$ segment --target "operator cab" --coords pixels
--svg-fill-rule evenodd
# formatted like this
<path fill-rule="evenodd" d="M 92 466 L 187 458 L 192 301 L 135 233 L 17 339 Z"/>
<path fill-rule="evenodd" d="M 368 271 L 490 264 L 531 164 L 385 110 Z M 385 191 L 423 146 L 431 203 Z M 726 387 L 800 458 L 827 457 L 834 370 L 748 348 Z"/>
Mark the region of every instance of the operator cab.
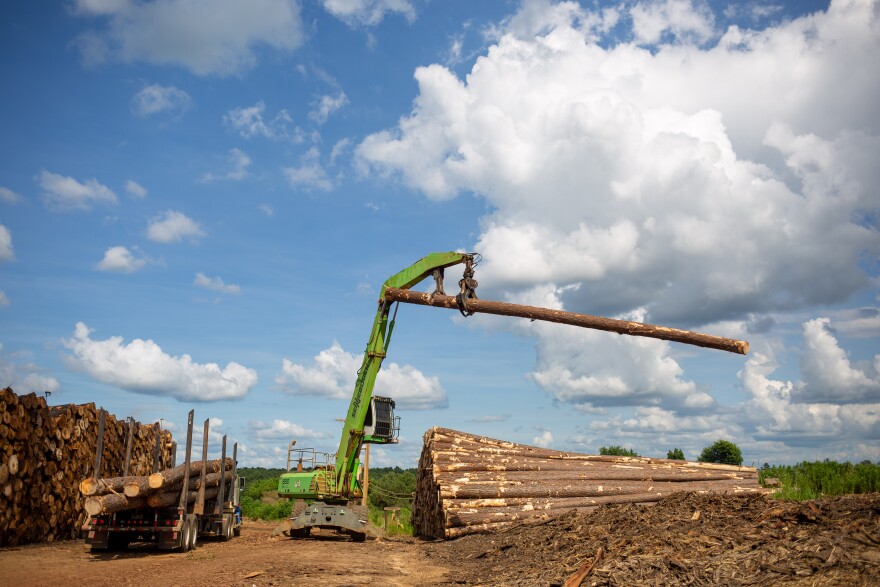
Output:
<path fill-rule="evenodd" d="M 395 401 L 389 397 L 373 396 L 364 422 L 364 442 L 373 443 L 398 443 L 399 425 L 400 418 L 394 415 Z"/>

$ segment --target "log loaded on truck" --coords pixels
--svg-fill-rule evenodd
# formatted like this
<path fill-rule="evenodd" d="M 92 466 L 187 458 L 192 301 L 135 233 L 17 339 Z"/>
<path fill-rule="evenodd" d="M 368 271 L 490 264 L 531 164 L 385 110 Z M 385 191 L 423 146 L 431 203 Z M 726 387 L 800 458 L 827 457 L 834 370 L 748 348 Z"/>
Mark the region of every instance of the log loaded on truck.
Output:
<path fill-rule="evenodd" d="M 83 481 L 80 488 L 95 486 L 109 487 L 112 491 L 85 500 L 85 510 L 90 515 L 81 529 L 86 543 L 95 551 L 124 549 L 132 542 L 151 542 L 163 549 L 185 552 L 194 548 L 200 538 L 211 537 L 226 541 L 240 534 L 241 524 L 240 493 L 244 481 L 237 476 L 237 443 L 233 446 L 232 459 L 226 458 L 226 436 L 222 440 L 221 459 L 213 461 L 207 461 L 209 424 L 207 419 L 204 426 L 202 461 L 191 462 L 191 455 L 194 411 L 189 411 L 185 461 L 183 465 L 159 471 L 148 476 L 99 479 L 103 438 L 104 414 L 102 410 L 99 422 L 98 444 L 94 478 Z M 112 490 L 114 486 L 124 488 L 123 492 Z"/>
<path fill-rule="evenodd" d="M 744 354 L 749 350 L 748 342 L 667 327 L 494 301 L 477 299 L 474 269 L 480 258 L 476 253 L 443 252 L 430 254 L 386 280 L 381 289 L 377 310 L 343 427 L 337 452 L 333 455 L 309 448 L 297 449 L 293 440 L 288 449 L 287 473 L 282 474 L 278 488 L 278 496 L 295 500 L 289 531 L 291 538 L 307 538 L 312 528 L 325 528 L 349 535 L 354 541 L 363 541 L 366 536 L 368 513 L 366 508 L 355 505 L 363 496 L 362 482 L 359 476 L 361 447 L 366 443 L 388 444 L 397 442 L 399 418 L 394 415 L 395 402 L 390 398 L 372 395 L 376 377 L 387 352 L 395 322 L 397 303 L 401 302 L 459 310 L 466 317 L 478 312 L 547 321 L 637 336 L 656 338 Z M 447 296 L 443 286 L 444 268 L 463 263 L 465 267 L 457 295 Z M 434 278 L 437 287 L 433 293 L 413 292 L 411 288 L 430 276 Z"/>

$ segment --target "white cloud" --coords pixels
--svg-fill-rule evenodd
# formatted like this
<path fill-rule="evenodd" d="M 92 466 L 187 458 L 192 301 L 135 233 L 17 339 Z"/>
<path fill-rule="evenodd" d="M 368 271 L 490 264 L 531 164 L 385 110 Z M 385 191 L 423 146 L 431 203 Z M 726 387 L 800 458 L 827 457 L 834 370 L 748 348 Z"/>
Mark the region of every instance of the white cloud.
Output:
<path fill-rule="evenodd" d="M 128 180 L 125 185 L 125 189 L 128 194 L 132 197 L 137 198 L 145 198 L 148 192 L 147 189 L 142 186 L 136 182 L 132 180 Z"/>
<path fill-rule="evenodd" d="M 253 421 L 249 422 L 249 428 L 255 438 L 266 439 L 283 439 L 288 441 L 295 438 L 300 439 L 305 438 L 318 439 L 327 437 L 326 433 L 313 430 L 287 420 L 275 419 L 270 422 L 258 421 Z"/>
<path fill-rule="evenodd" d="M 12 235 L 8 228 L 4 225 L 0 223 L 0 263 L 14 260 L 15 258 L 12 239 Z"/>
<path fill-rule="evenodd" d="M 125 345 L 122 337 L 114 337 L 104 340 L 93 340 L 90 336 L 92 331 L 80 321 L 77 325 L 73 336 L 61 342 L 72 354 L 66 356 L 67 363 L 98 381 L 137 393 L 173 397 L 181 401 L 211 401 L 241 399 L 258 381 L 257 372 L 231 361 L 222 369 L 215 363 L 198 364 L 193 361 L 190 355 L 172 356 L 167 354 L 152 340 L 135 339 Z"/>
<path fill-rule="evenodd" d="M 265 103 L 260 99 L 255 106 L 235 108 L 223 115 L 223 122 L 228 128 L 236 132 L 243 138 L 248 139 L 259 136 L 272 140 L 286 139 L 298 143 L 304 141 L 304 132 L 296 126 L 292 131 L 287 126 L 292 123 L 292 117 L 286 109 L 282 109 L 268 122 L 264 119 Z"/>
<path fill-rule="evenodd" d="M 9 306 L 11 302 L 10 301 L 7 296 L 3 290 L 0 290 L 0 307 L 4 308 Z"/>
<path fill-rule="evenodd" d="M 233 284 L 227 284 L 219 277 L 209 277 L 199 271 L 195 277 L 194 284 L 200 287 L 213 291 L 236 295 L 241 293 L 241 287 Z"/>
<path fill-rule="evenodd" d="M 302 156 L 298 167 L 286 167 L 281 169 L 292 189 L 309 191 L 314 190 L 329 191 L 333 189 L 333 183 L 327 175 L 326 171 L 320 162 L 320 154 L 317 148 L 313 147 Z"/>
<path fill-rule="evenodd" d="M 143 87 L 131 100 L 131 109 L 136 115 L 144 117 L 156 114 L 165 111 L 181 114 L 189 108 L 192 102 L 191 97 L 184 91 L 172 86 L 163 86 L 156 84 Z"/>
<path fill-rule="evenodd" d="M 850 403 L 864 403 L 870 401 L 880 401 L 880 354 L 875 356 L 868 372 L 854 367 L 830 329 L 830 318 L 818 318 L 804 323 L 804 349 L 801 361 L 802 384 L 795 388 L 793 397 L 797 402 Z"/>
<path fill-rule="evenodd" d="M 95 267 L 97 270 L 120 273 L 132 273 L 146 265 L 147 261 L 145 258 L 137 257 L 125 246 L 110 247 L 106 250 L 102 259 Z"/>
<path fill-rule="evenodd" d="M 350 25 L 371 26 L 378 25 L 387 13 L 399 13 L 411 22 L 416 19 L 416 11 L 409 0 L 322 0 L 324 8 L 331 14 Z"/>
<path fill-rule="evenodd" d="M 20 395 L 31 393 L 41 394 L 45 391 L 56 392 L 61 388 L 58 380 L 46 373 L 44 369 L 33 363 L 30 353 L 24 352 L 7 352 L 0 342 L 0 381 L 4 381 L 2 385 L 12 387 L 15 392 Z"/>
<path fill-rule="evenodd" d="M 232 148 L 227 157 L 231 168 L 224 174 L 218 175 L 208 173 L 203 176 L 203 181 L 210 181 L 226 179 L 231 180 L 242 180 L 249 176 L 247 169 L 251 163 L 250 157 L 238 148 Z"/>
<path fill-rule="evenodd" d="M 294 0 L 250 0 L 245 3 L 234 0 L 156 0 L 151 2 L 75 0 L 72 7 L 79 16 L 96 18 L 106 25 L 100 30 L 86 31 L 76 41 L 86 65 L 94 65 L 110 59 L 128 62 L 142 61 L 147 63 L 180 65 L 199 75 L 214 74 L 224 76 L 243 73 L 256 65 L 258 50 L 266 46 L 282 52 L 292 51 L 303 42 L 303 34 L 298 2 Z"/>
<path fill-rule="evenodd" d="M 802 403 L 797 400 L 797 389 L 804 383 L 770 379 L 770 375 L 779 367 L 774 355 L 756 352 L 750 357 L 740 375 L 744 388 L 752 397 L 747 406 L 747 412 L 756 428 L 755 437 L 760 440 L 782 442 L 791 447 L 824 445 L 829 448 L 836 446 L 852 446 L 870 439 L 875 443 L 869 458 L 877 458 L 880 454 L 877 443 L 880 439 L 880 399 L 876 393 L 871 397 L 866 397 L 864 403 L 839 405 L 832 403 Z M 845 396 L 847 392 L 845 384 L 828 390 L 830 396 Z M 849 458 L 863 458 L 851 452 Z M 814 336 L 805 329 L 805 337 Z"/>
<path fill-rule="evenodd" d="M 258 207 L 259 210 L 264 213 L 267 217 L 271 217 L 273 216 L 275 211 L 273 207 L 271 205 L 265 204 L 260 204 Z"/>
<path fill-rule="evenodd" d="M 82 210 L 90 210 L 94 204 L 117 204 L 117 198 L 114 192 L 93 178 L 82 183 L 71 177 L 58 174 L 43 170 L 37 178 L 37 182 L 44 191 L 43 198 L 44 203 L 49 209 L 57 211 Z"/>
<path fill-rule="evenodd" d="M 171 210 L 168 210 L 151 220 L 147 229 L 147 234 L 148 238 L 154 241 L 164 243 L 170 243 L 179 241 L 185 238 L 195 239 L 206 235 L 199 224 L 191 219 L 183 213 Z"/>
<path fill-rule="evenodd" d="M 287 359 L 282 360 L 282 372 L 276 375 L 275 382 L 284 392 L 296 395 L 313 395 L 345 400 L 351 397 L 362 358 L 347 352 L 335 341 L 330 348 L 323 350 L 315 358 L 312 366 L 296 364 Z M 428 377 L 410 365 L 401 366 L 395 363 L 385 363 L 379 372 L 373 394 L 393 398 L 400 409 L 431 409 L 447 407 L 448 403 L 446 393 L 437 377 Z"/>
<path fill-rule="evenodd" d="M 695 325 L 846 300 L 869 283 L 859 259 L 880 253 L 880 240 L 869 226 L 879 207 L 872 187 L 880 183 L 880 122 L 874 107 L 880 84 L 871 64 L 880 59 L 880 36 L 872 25 L 874 4 L 866 0 L 833 1 L 830 9 L 757 32 L 730 28 L 714 46 L 670 45 L 648 51 L 630 43 L 601 44 L 606 18 L 571 3 L 526 2 L 497 41 L 462 80 L 439 64 L 416 69 L 419 90 L 412 111 L 394 128 L 368 136 L 355 150 L 362 169 L 397 179 L 437 201 L 454 197 L 460 192 L 475 192 L 485 198 L 495 212 L 482 219 L 482 232 L 473 248 L 484 254 L 480 280 L 495 289 L 487 294 L 525 290 L 540 285 L 581 285 L 563 296 L 566 309 L 610 316 L 649 307 L 651 322 Z M 666 25 L 684 26 L 684 15 L 669 11 L 681 5 L 709 22 L 701 4 L 660 2 Z"/>
<path fill-rule="evenodd" d="M 633 34 L 639 44 L 656 44 L 663 40 L 664 34 L 669 34 L 680 41 L 701 44 L 711 39 L 714 34 L 714 16 L 703 0 L 655 0 L 646 2 L 638 2 L 630 11 L 633 24 Z"/>
<path fill-rule="evenodd" d="M 535 436 L 532 440 L 532 443 L 536 446 L 545 448 L 549 448 L 552 444 L 554 440 L 553 435 L 551 431 L 546 429 L 541 431 L 539 435 Z"/>
<path fill-rule="evenodd" d="M 10 204 L 15 204 L 21 201 L 23 198 L 22 196 L 10 189 L 5 187 L 0 186 L 0 202 L 4 202 Z"/>
<path fill-rule="evenodd" d="M 320 125 L 325 123 L 331 114 L 337 111 L 348 103 L 348 99 L 344 92 L 340 91 L 337 95 L 333 96 L 329 95 L 323 95 L 308 116 L 314 122 Z"/>

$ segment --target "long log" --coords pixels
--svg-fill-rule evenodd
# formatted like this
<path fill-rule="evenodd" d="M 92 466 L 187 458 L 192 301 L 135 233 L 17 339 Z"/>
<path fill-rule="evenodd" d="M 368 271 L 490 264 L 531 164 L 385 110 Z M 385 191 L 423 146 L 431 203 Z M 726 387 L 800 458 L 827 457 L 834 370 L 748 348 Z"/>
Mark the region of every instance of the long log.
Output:
<path fill-rule="evenodd" d="M 87 514 L 91 516 L 106 514 L 142 507 L 147 503 L 144 497 L 128 498 L 123 494 L 119 493 L 110 493 L 105 495 L 98 495 L 89 497 L 85 500 L 84 507 Z"/>
<path fill-rule="evenodd" d="M 469 299 L 467 303 L 468 309 L 475 312 L 539 320 L 613 332 L 621 334 L 654 338 L 721 350 L 744 355 L 750 351 L 748 342 L 701 333 L 656 325 L 609 318 L 504 302 L 475 299 Z M 391 302 L 401 302 L 450 309 L 458 309 L 455 297 L 430 294 L 407 289 L 387 288 L 385 292 L 385 300 Z"/>
<path fill-rule="evenodd" d="M 174 468 L 160 471 L 149 476 L 149 489 L 160 489 L 165 488 L 179 481 L 183 480 L 186 472 L 186 465 L 182 464 Z M 208 473 L 220 472 L 220 458 L 206 463 Z M 202 461 L 190 462 L 190 475 L 199 474 L 202 469 Z M 232 458 L 227 458 L 226 468 L 231 470 L 232 466 Z"/>
<path fill-rule="evenodd" d="M 170 507 L 179 504 L 180 496 L 180 491 L 176 492 L 166 492 L 154 493 L 146 496 L 146 504 L 152 507 Z M 205 490 L 205 500 L 216 498 L 219 492 L 219 486 Z M 187 494 L 187 503 L 191 503 L 195 502 L 199 495 L 199 491 L 189 491 Z"/>
<path fill-rule="evenodd" d="M 153 489 L 149 488 L 149 477 L 137 477 L 136 480 L 126 484 L 123 489 L 126 496 L 133 497 L 159 491 L 159 489 Z M 205 481 L 205 487 L 209 487 L 218 486 L 221 478 L 220 472 L 207 474 Z M 182 485 L 182 481 L 160 488 L 162 492 L 173 491 L 180 491 Z M 202 482 L 200 477 L 191 477 L 189 484 L 189 490 L 199 489 Z M 227 484 L 232 481 L 231 471 L 227 470 L 225 476 Z"/>

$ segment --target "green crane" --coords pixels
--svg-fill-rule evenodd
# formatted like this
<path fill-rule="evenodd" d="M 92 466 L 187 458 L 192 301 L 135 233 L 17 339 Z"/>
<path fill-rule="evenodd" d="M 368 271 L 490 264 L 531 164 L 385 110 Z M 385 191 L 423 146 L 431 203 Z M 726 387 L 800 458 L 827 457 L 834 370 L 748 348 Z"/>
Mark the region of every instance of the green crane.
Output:
<path fill-rule="evenodd" d="M 443 269 L 464 262 L 465 270 L 457 298 L 461 312 L 467 314 L 467 300 L 476 298 L 474 291 L 478 283 L 472 277 L 477 255 L 471 253 L 444 252 L 430 254 L 386 280 L 381 289 L 377 311 L 344 423 L 335 461 L 331 463 L 332 455 L 295 447 L 296 441 L 291 442 L 288 451 L 288 472 L 281 476 L 278 488 L 279 496 L 312 502 L 305 509 L 295 508 L 291 521 L 291 537 L 305 537 L 312 527 L 330 528 L 348 533 L 355 541 L 365 540 L 366 510 L 350 504 L 364 495 L 358 475 L 361 448 L 364 443 L 388 444 L 397 442 L 399 418 L 394 416 L 394 401 L 390 398 L 372 395 L 375 381 L 388 349 L 395 322 L 391 310 L 392 302 L 385 301 L 385 293 L 388 288 L 409 289 L 431 275 L 437 282 L 437 294 L 443 294 Z M 294 461 L 297 469 L 291 471 Z"/>

